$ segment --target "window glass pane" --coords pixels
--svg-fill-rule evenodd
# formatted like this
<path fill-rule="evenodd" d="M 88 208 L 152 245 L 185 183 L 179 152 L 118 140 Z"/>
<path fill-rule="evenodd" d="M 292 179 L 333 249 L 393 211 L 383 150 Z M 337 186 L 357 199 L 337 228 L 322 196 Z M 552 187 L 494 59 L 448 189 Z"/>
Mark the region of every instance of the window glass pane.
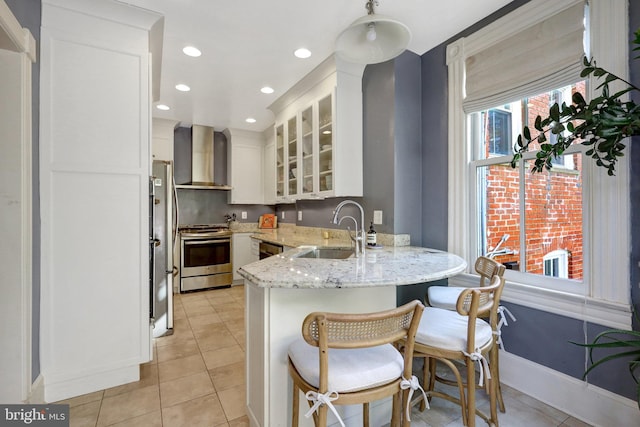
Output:
<path fill-rule="evenodd" d="M 560 156 L 554 160 L 553 170 L 540 173 L 530 173 L 534 160 L 523 161 L 515 169 L 510 166 L 514 143 L 524 124 L 528 125 L 534 138 L 537 134 L 534 125 L 537 116 L 547 117 L 550 106 L 555 102 L 571 104 L 572 93 L 579 91 L 584 95 L 585 81 L 470 115 L 471 136 L 476 145 L 473 151 L 475 160 L 471 163 L 476 167 L 477 244 L 477 255 L 491 255 L 511 269 L 536 275 L 577 280 L 583 280 L 583 205 L 582 154 L 578 151 Z M 548 143 L 557 143 L 557 135 L 548 135 Z M 533 155 L 539 145 L 535 143 L 529 148 Z"/>
<path fill-rule="evenodd" d="M 517 136 L 517 130 L 521 128 L 521 101 L 503 105 L 493 108 L 471 115 L 472 119 L 472 126 L 479 145 L 477 157 L 483 159 L 496 156 L 509 155 L 513 154 L 513 147 L 515 139 Z"/>
<path fill-rule="evenodd" d="M 478 241 L 479 253 L 485 255 L 490 254 L 510 268 L 515 270 L 519 269 L 520 199 L 518 169 L 512 169 L 508 163 L 477 167 L 479 221 L 480 220 Z"/>
<path fill-rule="evenodd" d="M 487 141 L 489 152 L 489 154 L 494 154 L 505 155 L 511 153 L 513 144 L 512 141 L 511 123 L 512 125 L 511 112 L 507 110 L 497 109 L 491 109 L 484 115 L 486 128 Z"/>
<path fill-rule="evenodd" d="M 525 162 L 525 219 L 525 253 L 521 258 L 521 262 L 526 262 L 526 271 L 535 274 L 545 274 L 545 256 L 551 252 L 562 251 L 566 254 L 566 276 L 560 267 L 560 255 L 556 255 L 549 259 L 548 275 L 578 280 L 583 279 L 583 226 L 582 177 L 581 171 L 575 167 L 572 171 L 555 170 L 531 174 L 531 162 Z M 580 165 L 580 154 L 563 155 L 565 161 Z"/>

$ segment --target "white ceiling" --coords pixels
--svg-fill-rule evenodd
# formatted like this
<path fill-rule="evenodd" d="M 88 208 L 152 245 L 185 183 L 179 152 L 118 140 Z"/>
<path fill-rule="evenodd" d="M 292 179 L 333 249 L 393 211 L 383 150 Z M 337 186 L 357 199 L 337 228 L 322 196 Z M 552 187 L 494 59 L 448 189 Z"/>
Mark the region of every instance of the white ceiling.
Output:
<path fill-rule="evenodd" d="M 169 111 L 153 110 L 153 117 L 178 120 L 183 125 L 197 124 L 213 126 L 218 130 L 233 128 L 261 131 L 273 124 L 274 117 L 268 106 L 332 53 L 337 35 L 353 21 L 366 13 L 364 0 L 121 0 L 122 2 L 157 12 L 165 17 L 160 102 L 171 107 Z M 380 0 L 375 12 L 392 17 L 406 24 L 413 33 L 408 49 L 420 55 L 503 6 L 512 0 Z M 201 57 L 193 58 L 183 55 L 182 47 L 193 44 L 203 52 Z M 300 47 L 307 47 L 313 54 L 309 59 L 299 59 L 293 56 L 293 51 Z M 174 86 L 180 82 L 191 86 L 191 91 L 186 93 L 177 91 Z M 265 84 L 275 89 L 274 94 L 266 95 L 259 91 Z M 251 124 L 244 122 L 247 117 L 255 118 L 257 123 Z"/>

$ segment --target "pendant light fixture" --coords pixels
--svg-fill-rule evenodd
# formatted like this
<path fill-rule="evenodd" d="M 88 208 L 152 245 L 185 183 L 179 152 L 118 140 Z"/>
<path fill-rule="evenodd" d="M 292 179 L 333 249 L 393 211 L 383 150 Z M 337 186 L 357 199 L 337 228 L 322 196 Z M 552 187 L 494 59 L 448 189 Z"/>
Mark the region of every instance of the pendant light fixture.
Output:
<path fill-rule="evenodd" d="M 363 64 L 374 64 L 389 60 L 399 55 L 406 49 L 411 37 L 410 29 L 404 24 L 392 18 L 374 13 L 374 5 L 378 5 L 377 0 L 367 0 L 365 7 L 368 14 L 356 20 L 338 36 L 336 43 L 336 54 L 346 61 Z"/>

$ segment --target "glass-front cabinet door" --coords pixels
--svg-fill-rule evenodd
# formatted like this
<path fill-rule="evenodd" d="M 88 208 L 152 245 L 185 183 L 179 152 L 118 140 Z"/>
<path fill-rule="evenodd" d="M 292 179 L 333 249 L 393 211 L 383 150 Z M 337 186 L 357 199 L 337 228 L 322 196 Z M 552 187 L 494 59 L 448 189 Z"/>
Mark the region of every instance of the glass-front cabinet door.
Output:
<path fill-rule="evenodd" d="M 276 147 L 276 199 L 281 201 L 285 196 L 285 188 L 286 166 L 287 156 L 285 148 L 284 128 L 283 124 L 276 127 L 275 133 Z"/>
<path fill-rule="evenodd" d="M 333 177 L 333 151 L 334 145 L 332 95 L 329 95 L 318 102 L 319 120 L 319 128 L 318 132 L 319 136 L 319 189 L 320 193 L 333 191 L 334 186 Z"/>
<path fill-rule="evenodd" d="M 294 116 L 287 121 L 287 143 L 288 165 L 288 189 L 287 196 L 294 199 L 298 194 L 298 148 L 297 116 Z"/>
<path fill-rule="evenodd" d="M 320 198 L 333 196 L 335 187 L 334 176 L 334 155 L 335 151 L 333 94 L 330 94 L 315 101 L 281 124 L 277 124 L 275 128 L 276 142 L 276 200 L 281 203 L 289 203 L 295 200 Z"/>
<path fill-rule="evenodd" d="M 310 196 L 315 190 L 314 184 L 315 156 L 315 139 L 314 137 L 315 123 L 312 105 L 301 112 L 301 136 L 302 134 L 301 145 L 302 158 L 301 165 L 300 176 L 302 180 L 302 192 L 303 196 Z"/>

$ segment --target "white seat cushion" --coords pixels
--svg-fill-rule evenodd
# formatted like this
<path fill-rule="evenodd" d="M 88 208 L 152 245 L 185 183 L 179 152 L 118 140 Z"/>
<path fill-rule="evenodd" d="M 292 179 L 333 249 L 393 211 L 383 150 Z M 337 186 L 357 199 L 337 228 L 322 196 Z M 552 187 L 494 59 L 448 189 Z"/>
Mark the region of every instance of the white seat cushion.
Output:
<path fill-rule="evenodd" d="M 328 363 L 329 367 L 328 382 L 328 390 L 340 393 L 357 391 L 389 383 L 401 377 L 403 371 L 404 361 L 402 356 L 391 344 L 359 349 L 329 349 Z M 293 364 L 302 378 L 314 387 L 319 387 L 319 348 L 310 345 L 301 338 L 295 341 L 290 345 L 288 353 Z"/>
<path fill-rule="evenodd" d="M 455 311 L 438 308 L 426 307 L 423 312 L 416 336 L 416 342 L 425 345 L 455 351 L 467 351 L 467 331 L 468 317 L 462 316 Z M 481 319 L 477 319 L 476 324 L 475 347 L 482 347 L 488 343 L 492 338 L 492 330 L 490 325 L 485 321 Z"/>
<path fill-rule="evenodd" d="M 437 286 L 430 286 L 427 291 L 427 298 L 430 306 L 449 310 L 456 310 L 457 299 L 465 288 L 459 287 Z"/>

